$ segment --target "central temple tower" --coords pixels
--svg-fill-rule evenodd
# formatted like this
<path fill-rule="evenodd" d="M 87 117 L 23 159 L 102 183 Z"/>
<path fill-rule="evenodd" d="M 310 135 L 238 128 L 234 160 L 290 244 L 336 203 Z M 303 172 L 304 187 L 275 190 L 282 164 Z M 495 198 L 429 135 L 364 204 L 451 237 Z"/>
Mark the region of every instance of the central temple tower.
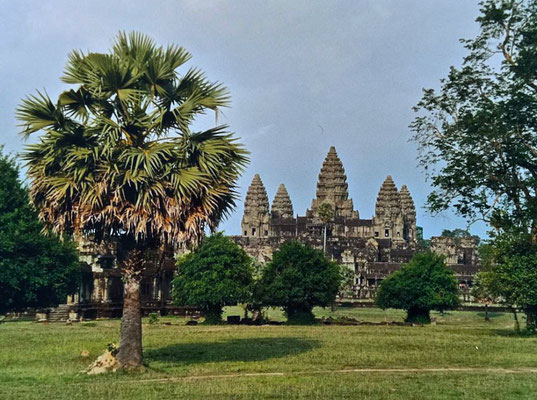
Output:
<path fill-rule="evenodd" d="M 347 179 L 343 165 L 337 154 L 334 146 L 331 146 L 324 161 L 318 178 L 316 198 L 312 200 L 311 209 L 307 211 L 306 217 L 317 217 L 319 206 L 324 203 L 330 204 L 334 210 L 335 216 L 337 217 L 358 218 L 358 211 L 354 211 L 352 199 L 348 199 L 348 188 Z"/>

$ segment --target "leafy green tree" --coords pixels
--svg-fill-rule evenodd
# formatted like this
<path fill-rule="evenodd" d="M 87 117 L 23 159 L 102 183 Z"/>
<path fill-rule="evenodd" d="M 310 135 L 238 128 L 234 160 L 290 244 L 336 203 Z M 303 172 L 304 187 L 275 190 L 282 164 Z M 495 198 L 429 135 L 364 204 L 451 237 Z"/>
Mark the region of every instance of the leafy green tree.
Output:
<path fill-rule="evenodd" d="M 472 235 L 469 231 L 464 229 L 457 228 L 452 230 L 444 229 L 441 234 L 442 237 L 447 237 L 457 239 L 467 238 L 471 238 L 475 240 L 478 246 L 480 242 L 480 237 L 476 235 Z"/>
<path fill-rule="evenodd" d="M 282 245 L 279 250 L 274 253 L 272 262 L 268 263 L 256 288 L 255 299 L 265 306 L 276 306 L 282 307 L 290 322 L 312 322 L 314 318 L 312 310 L 314 306 L 328 306 L 333 302 L 340 288 L 341 278 L 340 266 L 336 263 L 328 260 L 321 251 L 314 249 L 309 245 L 295 242 L 289 242 Z"/>
<path fill-rule="evenodd" d="M 527 330 L 537 331 L 537 246 L 529 240 L 527 231 L 512 230 L 495 236 L 492 240 L 487 252 L 483 258 L 484 270 L 479 273 L 477 278 L 478 286 L 488 296 L 504 303 L 514 311 L 519 307 L 525 313 Z"/>
<path fill-rule="evenodd" d="M 430 240 L 431 239 L 424 239 L 423 232 L 423 227 L 418 226 L 417 229 L 417 237 L 419 248 L 423 251 L 429 251 L 431 245 Z"/>
<path fill-rule="evenodd" d="M 203 132 L 192 132 L 189 127 L 197 117 L 211 110 L 215 112 L 230 103 L 227 89 L 220 84 L 209 81 L 199 69 L 191 68 L 182 72 L 177 71 L 192 57 L 185 49 L 175 45 L 159 47 L 147 36 L 137 33 L 120 33 L 109 53 L 86 53 L 74 50 L 69 56 L 62 81 L 75 87 L 64 91 L 54 103 L 45 93 L 38 93 L 23 100 L 17 111 L 24 137 L 39 131 L 43 133 L 37 143 L 27 147 L 23 156 L 27 163 L 31 185 L 30 196 L 46 226 L 60 234 L 85 235 L 97 241 L 117 240 L 119 246 L 118 263 L 124 284 L 124 300 L 118 357 L 121 369 L 142 365 L 142 337 L 140 303 L 140 279 L 146 263 L 158 252 L 175 243 L 195 242 L 203 236 L 205 228 L 215 229 L 221 219 L 233 208 L 236 195 L 236 181 L 247 161 L 247 153 L 225 126 L 214 127 Z"/>
<path fill-rule="evenodd" d="M 222 322 L 222 307 L 248 301 L 251 297 L 253 261 L 244 250 L 229 238 L 220 233 L 216 233 L 204 239 L 201 245 L 195 251 L 184 256 L 178 261 L 178 270 L 177 275 L 173 282 L 173 288 L 172 293 L 175 303 L 179 305 L 196 305 L 205 313 L 205 322 L 212 324 Z"/>
<path fill-rule="evenodd" d="M 453 205 L 457 212 L 471 221 L 482 219 L 497 227 L 517 226 L 529 232 L 529 240 L 537 243 L 537 0 L 487 0 L 481 2 L 480 16 L 476 19 L 482 30 L 476 38 L 462 41 L 468 52 L 460 68 L 451 67 L 448 77 L 442 80 L 440 90 L 426 89 L 415 109 L 419 114 L 411 125 L 420 153 L 419 161 L 430 177 L 435 190 L 427 197 L 430 210 L 441 211 Z"/>
<path fill-rule="evenodd" d="M 28 307 L 44 307 L 55 306 L 66 300 L 67 295 L 76 293 L 80 278 L 80 267 L 75 245 L 67 240 L 62 242 L 55 234 L 46 235 L 42 234 L 43 225 L 39 222 L 36 212 L 30 204 L 27 191 L 19 179 L 19 168 L 13 158 L 2 154 L 2 147 L 0 146 L 0 297 L 0 313 L 12 310 L 21 310 Z"/>
<path fill-rule="evenodd" d="M 347 297 L 351 297 L 354 295 L 354 291 L 356 275 L 353 269 L 346 267 L 341 266 L 341 279 L 339 293 L 339 298 Z"/>
<path fill-rule="evenodd" d="M 458 285 L 452 271 L 446 267 L 443 256 L 430 252 L 416 253 L 409 263 L 402 266 L 400 270 L 396 271 L 381 282 L 377 295 L 376 302 L 382 309 L 392 308 L 407 310 L 406 322 L 430 323 L 430 310 L 442 311 L 456 307 L 460 304 Z"/>

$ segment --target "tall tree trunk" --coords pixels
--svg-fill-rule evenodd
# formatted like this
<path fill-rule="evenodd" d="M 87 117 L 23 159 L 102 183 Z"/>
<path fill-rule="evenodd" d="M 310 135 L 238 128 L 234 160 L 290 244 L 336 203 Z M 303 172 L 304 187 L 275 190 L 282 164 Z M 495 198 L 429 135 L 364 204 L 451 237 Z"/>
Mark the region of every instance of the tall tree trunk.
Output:
<path fill-rule="evenodd" d="M 323 252 L 326 256 L 326 251 L 327 233 L 327 225 L 325 222 L 324 226 L 323 235 Z"/>
<path fill-rule="evenodd" d="M 120 335 L 120 346 L 117 356 L 120 368 L 127 369 L 135 368 L 141 366 L 143 361 L 142 344 L 142 326 L 141 313 L 140 290 L 141 273 L 143 266 L 142 254 L 138 251 L 134 251 L 129 254 L 129 258 L 125 262 L 122 273 L 124 282 L 123 314 L 121 322 Z"/>
<path fill-rule="evenodd" d="M 526 326 L 527 330 L 533 332 L 537 331 L 537 307 L 529 307 L 525 310 L 526 316 Z"/>

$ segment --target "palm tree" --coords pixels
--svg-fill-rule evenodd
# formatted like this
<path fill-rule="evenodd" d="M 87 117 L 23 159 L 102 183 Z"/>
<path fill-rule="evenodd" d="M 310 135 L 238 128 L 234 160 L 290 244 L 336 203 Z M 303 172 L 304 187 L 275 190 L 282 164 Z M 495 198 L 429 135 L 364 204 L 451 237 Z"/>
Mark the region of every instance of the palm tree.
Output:
<path fill-rule="evenodd" d="M 328 203 L 322 203 L 318 209 L 318 213 L 319 217 L 323 224 L 323 252 L 326 256 L 327 229 L 328 223 L 332 221 L 334 217 L 334 210 L 332 206 Z"/>
<path fill-rule="evenodd" d="M 77 87 L 61 93 L 55 104 L 46 93 L 39 92 L 23 100 L 17 110 L 17 116 L 21 122 L 22 134 L 26 137 L 38 131 L 43 132 L 37 144 L 28 145 L 23 153 L 31 183 L 31 197 L 46 225 L 59 234 L 84 235 L 98 241 L 116 240 L 119 244 L 118 261 L 124 284 L 124 301 L 118 358 L 121 368 L 137 367 L 142 363 L 140 292 L 140 279 L 149 255 L 171 244 L 196 242 L 207 228 L 214 230 L 220 221 L 233 208 L 236 197 L 236 181 L 248 161 L 247 152 L 227 130 L 227 126 L 218 126 L 202 132 L 191 132 L 190 127 L 196 117 L 210 110 L 216 112 L 229 104 L 229 93 L 223 85 L 208 81 L 199 69 L 191 68 L 181 74 L 176 70 L 192 57 L 185 49 L 174 45 L 159 47 L 148 37 L 139 33 L 120 33 L 108 54 L 71 52 L 62 80 Z"/>

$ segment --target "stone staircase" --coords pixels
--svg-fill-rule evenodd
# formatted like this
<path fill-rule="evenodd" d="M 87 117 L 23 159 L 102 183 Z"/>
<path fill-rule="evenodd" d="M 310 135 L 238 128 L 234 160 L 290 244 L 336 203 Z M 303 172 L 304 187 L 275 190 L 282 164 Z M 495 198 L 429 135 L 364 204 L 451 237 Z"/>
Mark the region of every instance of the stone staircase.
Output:
<path fill-rule="evenodd" d="M 68 320 L 69 318 L 69 312 L 70 306 L 67 304 L 60 304 L 55 309 L 51 310 L 48 316 L 48 321 L 51 322 L 64 322 Z"/>

